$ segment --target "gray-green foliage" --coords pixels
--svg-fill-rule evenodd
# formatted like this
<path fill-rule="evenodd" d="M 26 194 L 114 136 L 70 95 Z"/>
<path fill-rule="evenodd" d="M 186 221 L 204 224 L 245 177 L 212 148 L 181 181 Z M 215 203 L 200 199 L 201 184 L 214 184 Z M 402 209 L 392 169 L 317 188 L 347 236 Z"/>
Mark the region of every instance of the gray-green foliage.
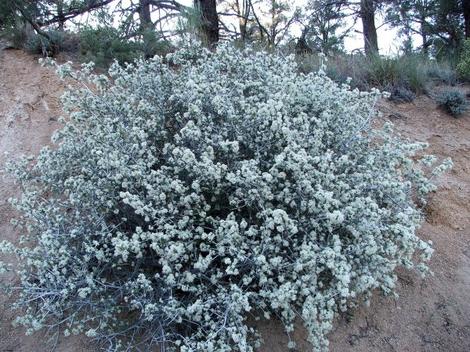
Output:
<path fill-rule="evenodd" d="M 391 90 L 389 99 L 392 101 L 399 103 L 407 103 L 411 102 L 416 98 L 416 94 L 407 88 L 398 86 L 399 87 L 396 87 Z"/>
<path fill-rule="evenodd" d="M 31 36 L 27 38 L 24 44 L 24 47 L 26 51 L 32 54 L 39 54 L 47 56 L 53 56 L 59 52 L 58 44 L 62 39 L 62 33 L 58 31 L 50 32 L 47 34 L 52 38 L 50 39 L 35 33 Z"/>
<path fill-rule="evenodd" d="M 468 105 L 466 97 L 463 93 L 457 90 L 446 90 L 442 92 L 437 96 L 437 104 L 441 107 L 447 112 L 453 116 L 457 117 L 461 115 L 468 110 Z"/>
<path fill-rule="evenodd" d="M 396 267 L 416 268 L 424 272 L 432 250 L 429 243 L 416 237 L 423 216 L 413 201 L 435 189 L 427 176 L 436 175 L 450 165 L 450 161 L 433 170 L 433 157 L 417 158 L 426 145 L 407 142 L 393 135 L 390 124 L 375 132 L 370 126 L 379 92 L 364 93 L 333 82 L 322 73 L 299 74 L 293 59 L 221 46 L 213 53 L 199 48 L 183 49 L 163 59 L 158 57 L 126 67 L 112 66 L 109 77 L 92 75 L 90 65 L 78 74 L 65 65 L 58 70 L 65 77 L 74 77 L 81 83 L 64 96 L 64 109 L 69 115 L 63 129 L 54 135 L 55 147 L 43 149 L 32 164 L 27 158 L 11 167 L 25 192 L 13 202 L 23 215 L 17 222 L 24 227 L 25 244 L 15 249 L 5 242 L 2 249 L 16 252 L 20 259 L 21 290 L 15 307 L 26 309 L 16 320 L 31 331 L 59 326 L 68 334 L 83 333 L 100 341 L 110 350 L 151 350 L 163 344 L 170 351 L 251 351 L 260 343 L 254 330 L 247 325 L 247 317 L 279 317 L 290 335 L 297 317 L 301 317 L 315 351 L 328 349 L 327 337 L 336 314 L 369 297 L 374 288 L 390 294 L 395 289 Z"/>
<path fill-rule="evenodd" d="M 70 32 L 50 30 L 45 32 L 47 34 L 48 38 L 38 34 L 34 33 L 28 37 L 23 46 L 26 51 L 32 54 L 39 54 L 45 56 L 53 56 L 61 52 L 71 52 L 73 53 L 78 51 L 79 43 L 79 39 L 77 35 Z"/>

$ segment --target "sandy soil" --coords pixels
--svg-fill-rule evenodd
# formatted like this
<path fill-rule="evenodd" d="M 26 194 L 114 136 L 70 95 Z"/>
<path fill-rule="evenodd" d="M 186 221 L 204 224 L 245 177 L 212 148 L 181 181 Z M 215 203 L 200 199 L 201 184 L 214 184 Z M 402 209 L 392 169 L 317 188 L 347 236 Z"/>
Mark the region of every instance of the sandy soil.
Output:
<path fill-rule="evenodd" d="M 455 166 L 452 171 L 439 179 L 440 189 L 432 196 L 427 209 L 427 219 L 420 231 L 421 236 L 434 242 L 435 253 L 430 264 L 435 276 L 422 280 L 412 272 L 399 271 L 398 293 L 401 297 L 397 300 L 376 294 L 369 308 L 361 307 L 347 316 L 338 319 L 334 330 L 330 335 L 331 351 L 384 352 L 454 351 L 459 352 L 470 351 L 470 143 L 470 113 L 456 120 L 439 110 L 429 97 L 421 97 L 412 104 L 395 105 L 383 102 L 382 107 L 386 118 L 392 120 L 401 134 L 414 140 L 430 142 L 430 152 L 441 157 L 452 157 Z M 0 131 L 0 168 L 8 157 L 2 153 L 7 152 L 13 155 L 37 153 L 41 146 L 49 143 L 51 133 L 58 128 L 57 118 L 60 114 L 59 97 L 64 88 L 53 72 L 38 65 L 35 59 L 17 50 L 2 50 L 0 54 L 0 121 L 3 127 Z M 7 308 L 11 301 L 0 295 L 0 352 L 42 352 L 48 350 L 45 338 L 41 335 L 24 337 L 22 329 L 11 327 L 13 315 Z M 6 200 L 17 193 L 17 189 L 7 176 L 0 179 L 0 239 L 16 240 L 17 235 L 8 222 L 13 213 Z M 275 352 L 286 351 L 286 339 L 279 325 L 272 322 L 260 325 L 265 342 L 261 352 Z M 91 352 L 95 349 L 83 339 L 75 338 L 58 342 L 57 351 L 72 352 Z M 295 335 L 298 345 L 298 352 L 310 351 L 304 331 L 300 328 Z"/>
<path fill-rule="evenodd" d="M 53 131 L 60 127 L 56 120 L 60 115 L 60 104 L 59 99 L 65 86 L 50 69 L 44 68 L 38 64 L 37 59 L 16 50 L 2 50 L 0 54 L 0 122 L 2 126 L 0 130 L 0 169 L 3 169 L 5 161 L 15 155 L 26 154 L 36 154 L 42 146 L 50 143 L 50 138 Z M 8 307 L 11 302 L 4 296 L 0 296 L 0 352 L 39 352 L 48 351 L 50 344 L 43 335 L 25 336 L 23 329 L 12 327 L 14 315 Z M 18 235 L 10 224 L 10 220 L 14 213 L 8 202 L 8 198 L 17 194 L 18 190 L 10 178 L 2 173 L 0 177 L 0 240 L 8 239 L 14 242 Z M 85 349 L 77 338 L 58 342 L 57 351 L 66 352 L 92 351 L 92 349 Z"/>

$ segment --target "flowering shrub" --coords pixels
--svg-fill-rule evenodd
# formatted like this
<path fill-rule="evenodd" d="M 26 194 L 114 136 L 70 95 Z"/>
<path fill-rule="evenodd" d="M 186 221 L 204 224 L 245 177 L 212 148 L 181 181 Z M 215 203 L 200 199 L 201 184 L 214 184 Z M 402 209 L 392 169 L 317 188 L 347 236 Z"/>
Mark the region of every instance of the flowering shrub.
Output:
<path fill-rule="evenodd" d="M 92 75 L 90 65 L 76 73 L 68 66 L 59 67 L 60 74 L 83 83 L 64 95 L 65 127 L 54 135 L 55 147 L 43 149 L 34 162 L 24 159 L 12 168 L 24 191 L 21 198 L 13 201 L 23 215 L 18 224 L 25 227 L 25 244 L 19 247 L 4 244 L 4 249 L 14 251 L 22 260 L 20 298 L 15 306 L 26 310 L 16 321 L 30 330 L 61 328 L 66 335 L 83 333 L 107 345 L 108 350 L 135 350 L 163 346 L 169 351 L 253 351 L 261 340 L 247 322 L 248 317 L 279 317 L 289 334 L 297 317 L 301 317 L 315 350 L 327 349 L 326 335 L 336 314 L 367 298 L 376 287 L 389 294 L 397 281 L 393 270 L 398 266 L 415 267 L 424 272 L 432 250 L 429 244 L 415 236 L 422 217 L 413 201 L 434 189 L 425 171 L 434 161 L 433 157 L 416 158 L 425 145 L 405 142 L 394 136 L 389 125 L 376 133 L 369 128 L 379 92 L 364 93 L 333 82 L 322 73 L 299 75 L 293 59 L 222 46 L 214 53 L 199 48 L 185 49 L 165 57 L 122 67 L 113 65 L 108 77 Z M 429 172 L 434 175 L 446 168 L 446 163 Z"/>

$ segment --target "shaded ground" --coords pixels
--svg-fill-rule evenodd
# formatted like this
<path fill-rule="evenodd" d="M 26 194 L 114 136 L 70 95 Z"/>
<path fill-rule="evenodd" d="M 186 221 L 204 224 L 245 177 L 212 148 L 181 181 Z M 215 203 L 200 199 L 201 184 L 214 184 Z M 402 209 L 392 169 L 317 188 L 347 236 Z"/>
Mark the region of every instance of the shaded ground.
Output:
<path fill-rule="evenodd" d="M 453 170 L 440 179 L 440 190 L 430 198 L 427 220 L 420 231 L 421 236 L 434 242 L 435 253 L 430 266 L 435 275 L 423 281 L 411 272 L 399 271 L 398 293 L 401 297 L 397 300 L 376 295 L 369 308 L 360 308 L 347 317 L 338 319 L 335 330 L 330 334 L 331 351 L 384 352 L 454 351 L 459 352 L 470 351 L 470 150 L 470 113 L 457 120 L 438 110 L 432 100 L 423 96 L 411 104 L 395 105 L 383 103 L 384 118 L 392 119 L 401 134 L 414 140 L 430 142 L 430 152 L 441 157 L 451 156 L 455 164 Z M 56 121 L 59 114 L 59 97 L 64 87 L 52 71 L 38 65 L 35 59 L 19 51 L 13 50 L 0 51 L 0 163 L 1 168 L 7 158 L 4 151 L 13 155 L 37 153 L 42 145 L 49 143 L 51 133 L 60 126 Z M 13 315 L 7 308 L 10 303 L 6 297 L 0 296 L 0 352 L 41 352 L 49 350 L 42 335 L 25 337 L 22 330 L 11 326 Z M 17 190 L 9 178 L 1 178 L 0 183 L 0 239 L 15 239 L 17 235 L 8 222 L 13 213 L 7 202 L 8 198 L 16 194 Z M 260 349 L 264 352 L 275 352 L 286 351 L 286 340 L 279 326 L 274 323 L 265 323 L 260 327 L 266 344 Z M 69 339 L 59 342 L 57 351 L 70 352 L 90 352 L 95 350 L 82 339 Z M 300 329 L 295 335 L 299 352 L 309 351 L 304 332 Z"/>

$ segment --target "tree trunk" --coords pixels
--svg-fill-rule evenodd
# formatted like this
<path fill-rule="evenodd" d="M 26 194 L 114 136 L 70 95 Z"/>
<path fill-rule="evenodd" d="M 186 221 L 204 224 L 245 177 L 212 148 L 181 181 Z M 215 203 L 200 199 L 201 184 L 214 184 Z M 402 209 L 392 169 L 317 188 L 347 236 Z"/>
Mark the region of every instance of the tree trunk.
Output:
<path fill-rule="evenodd" d="M 151 11 L 150 4 L 148 0 L 139 0 L 139 10 L 140 28 L 140 32 L 142 33 L 144 48 L 144 52 L 145 58 L 149 58 L 154 55 L 155 45 L 156 40 L 155 36 L 153 23 L 151 17 Z"/>
<path fill-rule="evenodd" d="M 64 31 L 65 27 L 65 18 L 64 14 L 63 1 L 61 0 L 57 2 L 58 21 L 58 28 L 60 31 Z"/>
<path fill-rule="evenodd" d="M 428 40 L 428 35 L 427 30 L 425 24 L 425 18 L 421 18 L 420 32 L 422 39 L 423 44 L 422 47 L 422 53 L 427 57 L 429 54 L 429 49 L 430 43 Z"/>
<path fill-rule="evenodd" d="M 150 26 L 152 25 L 150 4 L 148 0 L 140 0 L 139 6 L 139 11 L 140 25 L 141 29 L 146 29 Z"/>
<path fill-rule="evenodd" d="M 363 26 L 364 48 L 366 54 L 369 55 L 378 54 L 378 45 L 377 32 L 375 24 L 375 11 L 374 0 L 361 0 L 361 6 L 360 13 Z"/>
<path fill-rule="evenodd" d="M 247 29 L 248 17 L 250 13 L 250 0 L 241 0 L 241 4 L 240 5 L 240 0 L 236 0 L 235 7 L 236 7 L 237 15 L 239 16 L 239 20 L 240 40 L 243 42 L 245 42 L 247 38 Z"/>
<path fill-rule="evenodd" d="M 462 0 L 462 6 L 464 18 L 465 34 L 465 38 L 470 38 L 470 0 Z"/>
<path fill-rule="evenodd" d="M 309 46 L 306 39 L 307 33 L 307 29 L 303 29 L 301 35 L 298 39 L 295 47 L 295 51 L 297 55 L 306 55 L 311 54 L 314 52 L 313 51 Z"/>
<path fill-rule="evenodd" d="M 203 39 L 209 47 L 215 46 L 219 39 L 219 29 L 218 16 L 216 6 L 216 0 L 194 0 L 195 7 L 199 9 L 201 18 L 201 32 Z"/>

